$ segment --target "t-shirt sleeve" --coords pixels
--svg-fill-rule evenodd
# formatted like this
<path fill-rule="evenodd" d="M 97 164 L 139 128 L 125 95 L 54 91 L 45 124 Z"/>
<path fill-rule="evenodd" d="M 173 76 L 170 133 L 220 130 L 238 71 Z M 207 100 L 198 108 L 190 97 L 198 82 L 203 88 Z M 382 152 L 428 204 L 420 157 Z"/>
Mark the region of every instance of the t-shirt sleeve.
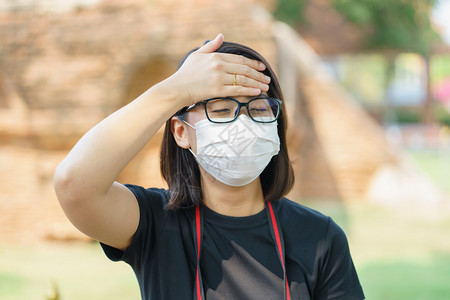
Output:
<path fill-rule="evenodd" d="M 144 253 L 151 253 L 165 225 L 167 218 L 167 212 L 164 208 L 166 199 L 166 191 L 162 189 L 144 189 L 143 187 L 132 185 L 124 185 L 132 191 L 136 198 L 138 203 L 140 212 L 139 211 L 140 218 L 138 227 L 134 235 L 130 246 L 124 251 L 112 247 L 103 243 L 100 244 L 107 257 L 113 261 L 124 261 L 133 266 L 138 267 Z"/>
<path fill-rule="evenodd" d="M 329 217 L 329 221 L 325 245 L 325 250 L 322 264 L 319 275 L 318 285 L 316 291 L 316 297 L 313 299 L 324 300 L 356 300 L 365 299 L 351 256 L 347 239 L 342 229 Z"/>

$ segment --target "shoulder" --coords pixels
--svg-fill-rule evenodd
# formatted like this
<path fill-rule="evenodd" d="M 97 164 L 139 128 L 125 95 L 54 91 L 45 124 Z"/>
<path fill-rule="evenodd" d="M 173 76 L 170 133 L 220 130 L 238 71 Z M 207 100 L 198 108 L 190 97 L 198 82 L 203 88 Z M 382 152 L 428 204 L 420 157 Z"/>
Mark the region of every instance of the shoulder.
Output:
<path fill-rule="evenodd" d="M 153 205 L 160 205 L 165 206 L 168 200 L 169 195 L 169 191 L 165 189 L 159 188 L 145 188 L 141 186 L 129 184 L 125 184 L 126 187 L 131 191 L 132 191 L 139 203 L 140 202 L 149 202 L 146 204 Z"/>
<path fill-rule="evenodd" d="M 139 206 L 141 218 L 145 218 L 151 215 L 155 220 L 165 218 L 168 212 L 166 208 L 167 203 L 170 195 L 168 190 L 160 188 L 146 188 L 137 185 L 125 184 L 125 185 L 134 195 L 137 200 Z"/>
<path fill-rule="evenodd" d="M 341 239 L 346 239 L 344 231 L 329 217 L 318 211 L 283 197 L 280 201 L 275 202 L 275 206 L 281 225 L 288 236 L 297 236 L 301 235 L 310 239 L 325 240 L 332 240 L 336 238 Z"/>
<path fill-rule="evenodd" d="M 329 217 L 317 211 L 285 198 L 283 198 L 275 204 L 282 228 L 286 247 L 286 254 L 290 261 L 300 262 L 300 265 L 307 266 L 307 269 L 311 270 L 316 278 L 314 299 L 328 299 L 340 295 L 339 299 L 364 299 L 364 295 L 361 288 L 351 256 L 347 239 L 343 230 Z M 291 278 L 295 276 L 295 271 L 291 271 Z"/>
<path fill-rule="evenodd" d="M 140 217 L 146 217 L 147 214 L 153 216 L 154 220 L 159 220 L 167 218 L 171 216 L 177 218 L 182 215 L 192 216 L 195 207 L 185 207 L 173 210 L 167 208 L 167 204 L 170 198 L 170 190 L 161 188 L 145 188 L 141 186 L 129 184 L 124 184 L 135 196 L 139 205 L 140 213 Z"/>
<path fill-rule="evenodd" d="M 327 216 L 318 211 L 283 197 L 283 198 L 273 203 L 276 209 L 281 222 L 300 225 L 301 224 L 310 224 L 312 223 L 316 225 L 328 226 L 331 218 Z"/>

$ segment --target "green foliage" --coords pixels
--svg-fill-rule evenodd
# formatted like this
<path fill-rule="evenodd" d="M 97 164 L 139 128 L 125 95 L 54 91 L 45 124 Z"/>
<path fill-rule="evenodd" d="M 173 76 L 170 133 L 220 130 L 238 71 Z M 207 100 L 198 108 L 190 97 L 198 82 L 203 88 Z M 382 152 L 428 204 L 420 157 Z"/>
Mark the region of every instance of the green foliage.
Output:
<path fill-rule="evenodd" d="M 421 114 L 420 107 L 404 108 L 398 107 L 400 108 L 393 108 L 395 117 L 396 117 L 396 123 L 401 124 L 420 123 L 421 119 Z"/>
<path fill-rule="evenodd" d="M 428 54 L 431 43 L 439 39 L 439 37 L 430 24 L 430 10 L 437 0 L 333 0 L 332 2 L 335 9 L 347 19 L 351 22 L 361 26 L 363 28 L 369 28 L 370 33 L 367 37 L 367 48 L 391 48 L 420 53 L 424 55 Z M 304 21 L 303 10 L 306 1 L 314 1 L 312 0 L 279 0 L 279 4 L 274 14 L 276 18 L 292 25 L 298 24 Z"/>
<path fill-rule="evenodd" d="M 303 10 L 303 6 L 306 0 L 279 0 L 277 9 L 274 13 L 274 15 L 277 19 L 292 25 L 303 21 L 302 14 Z"/>
<path fill-rule="evenodd" d="M 336 0 L 334 2 L 334 7 L 350 21 L 357 24 L 365 24 L 369 23 L 373 21 L 373 13 L 368 5 L 363 1 Z"/>
<path fill-rule="evenodd" d="M 339 71 L 339 79 L 355 98 L 366 106 L 381 106 L 385 101 L 385 93 L 384 89 L 386 84 L 386 70 L 387 66 L 386 59 L 381 55 L 366 55 L 346 55 L 340 56 L 338 69 Z"/>
<path fill-rule="evenodd" d="M 391 108 L 391 112 L 395 117 L 395 122 L 399 124 L 405 124 L 420 123 L 422 116 L 423 112 L 423 108 L 419 106 L 414 107 L 399 107 Z M 450 114 L 448 110 L 444 108 L 443 104 L 437 103 L 434 106 L 434 112 L 433 110 L 434 118 L 432 118 L 442 125 L 450 126 Z"/>
<path fill-rule="evenodd" d="M 435 113 L 436 119 L 440 124 L 445 125 L 450 127 L 450 115 L 449 111 L 445 109 L 442 105 L 436 105 L 435 108 Z"/>
<path fill-rule="evenodd" d="M 417 52 L 425 55 L 429 53 L 430 44 L 434 41 L 438 39 L 438 35 L 432 28 L 430 24 L 430 10 L 437 0 L 334 0 L 334 6 L 336 10 L 353 23 L 368 27 L 372 29 L 372 33 L 368 38 L 368 48 L 392 48 L 407 51 Z"/>
<path fill-rule="evenodd" d="M 446 78 L 449 77 L 450 73 L 450 53 L 448 54 L 437 54 L 432 56 L 431 59 L 431 82 L 433 83 L 437 83 Z"/>

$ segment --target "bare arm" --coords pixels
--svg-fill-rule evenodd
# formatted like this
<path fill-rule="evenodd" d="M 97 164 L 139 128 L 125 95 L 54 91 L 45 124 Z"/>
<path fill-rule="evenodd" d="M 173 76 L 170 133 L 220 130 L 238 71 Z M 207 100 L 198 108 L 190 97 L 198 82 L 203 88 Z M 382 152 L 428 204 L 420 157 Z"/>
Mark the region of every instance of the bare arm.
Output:
<path fill-rule="evenodd" d="M 128 247 L 139 223 L 139 208 L 133 193 L 115 180 L 121 171 L 144 146 L 162 125 L 180 108 L 211 97 L 238 95 L 255 95 L 267 90 L 267 81 L 261 72 L 264 68 L 256 62 L 236 55 L 212 53 L 222 44 L 223 36 L 219 35 L 216 39 L 205 45 L 191 55 L 177 72 L 167 79 L 152 87 L 139 97 L 102 121 L 85 134 L 56 169 L 54 176 L 54 184 L 58 199 L 69 220 L 81 231 L 95 239 L 119 249 L 124 249 Z M 234 74 L 238 74 L 242 82 L 233 87 Z"/>
<path fill-rule="evenodd" d="M 139 222 L 139 209 L 133 194 L 127 188 L 115 181 L 120 172 L 171 115 L 176 107 L 174 97 L 166 93 L 162 94 L 158 87 L 154 87 L 126 106 L 116 112 L 98 124 L 85 134 L 56 169 L 54 177 L 55 189 L 61 205 L 70 221 L 81 231 L 93 238 L 120 249 L 126 248 L 129 244 Z"/>

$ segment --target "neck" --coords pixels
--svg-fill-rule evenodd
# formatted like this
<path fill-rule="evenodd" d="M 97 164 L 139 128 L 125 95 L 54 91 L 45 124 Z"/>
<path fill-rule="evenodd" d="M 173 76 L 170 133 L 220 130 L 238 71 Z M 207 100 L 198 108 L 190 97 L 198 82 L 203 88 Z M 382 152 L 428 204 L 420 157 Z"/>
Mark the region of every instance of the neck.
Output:
<path fill-rule="evenodd" d="M 264 209 L 264 199 L 261 185 L 259 177 L 252 182 L 244 186 L 238 187 L 229 186 L 222 183 L 211 177 L 210 175 L 203 171 L 201 176 L 202 186 L 203 202 L 207 207 L 216 212 L 223 215 L 239 217 L 254 215 Z"/>

